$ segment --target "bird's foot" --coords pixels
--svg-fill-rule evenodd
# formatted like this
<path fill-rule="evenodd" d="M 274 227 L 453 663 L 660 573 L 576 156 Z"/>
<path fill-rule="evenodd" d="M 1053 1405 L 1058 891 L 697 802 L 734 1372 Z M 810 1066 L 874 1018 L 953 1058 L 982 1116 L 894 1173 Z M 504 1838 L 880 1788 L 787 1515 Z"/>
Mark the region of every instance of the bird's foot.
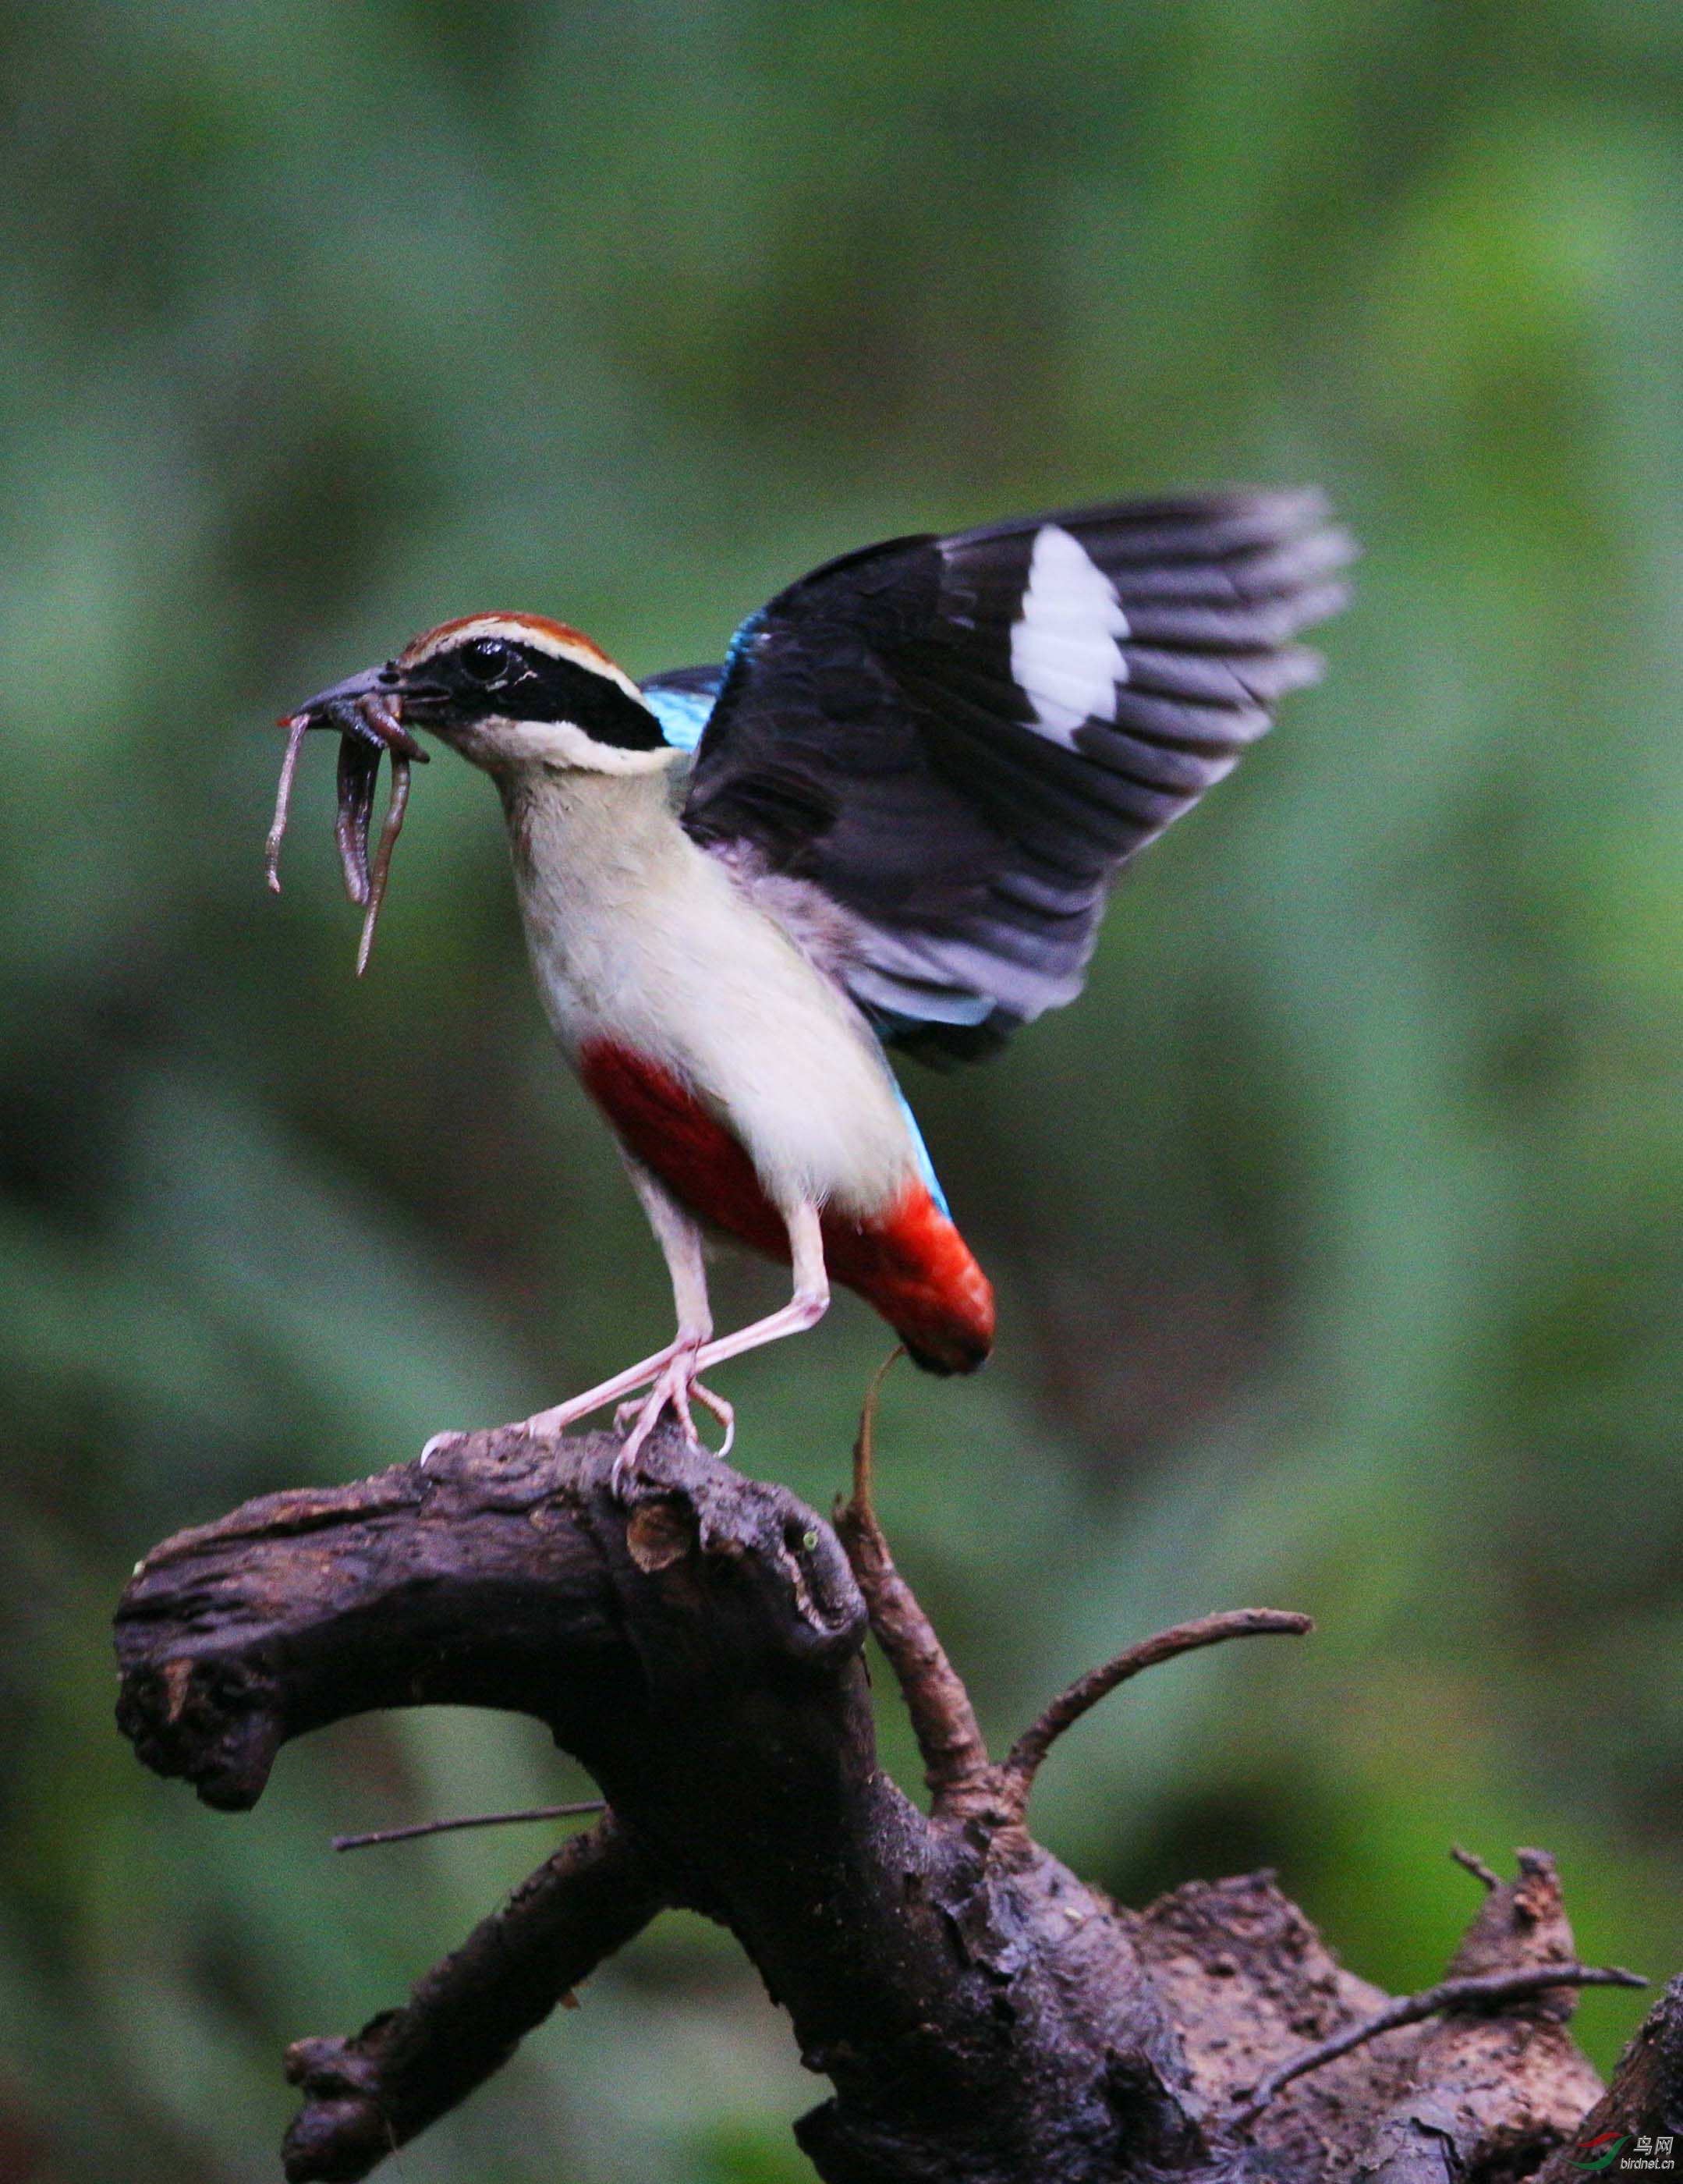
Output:
<path fill-rule="evenodd" d="M 694 1423 L 691 1402 L 699 1402 L 720 1421 L 726 1431 L 718 1454 L 728 1454 L 734 1437 L 734 1408 L 695 1377 L 695 1351 L 688 1349 L 673 1355 L 644 1397 L 621 1405 L 616 1414 L 616 1429 L 626 1435 L 625 1443 L 614 1463 L 610 1484 L 616 1498 L 623 1499 L 636 1471 L 638 1457 L 654 1429 L 670 1407 L 689 1442 L 703 1446 Z"/>
<path fill-rule="evenodd" d="M 677 1338 L 663 1351 L 577 1396 L 501 1429 L 529 1439 L 550 1440 L 597 1410 L 623 1397 L 635 1398 L 621 1404 L 615 1417 L 617 1429 L 630 1436 L 614 1468 L 614 1489 L 618 1494 L 634 1470 L 637 1457 L 658 1421 L 670 1407 L 690 1441 L 699 1446 L 690 1404 L 699 1401 L 721 1421 L 726 1430 L 721 1454 L 728 1451 L 733 1436 L 733 1407 L 702 1384 L 695 1375 L 695 1362 L 711 1330 L 698 1327 L 681 1327 Z M 421 1453 L 423 1465 L 462 1436 L 450 1432 L 432 1435 Z"/>

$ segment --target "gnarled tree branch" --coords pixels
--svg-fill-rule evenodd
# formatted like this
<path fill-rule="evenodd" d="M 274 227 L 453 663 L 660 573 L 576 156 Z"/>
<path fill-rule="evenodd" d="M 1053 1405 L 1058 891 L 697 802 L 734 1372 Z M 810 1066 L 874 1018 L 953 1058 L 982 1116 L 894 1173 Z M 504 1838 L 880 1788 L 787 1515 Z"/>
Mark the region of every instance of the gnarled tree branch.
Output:
<path fill-rule="evenodd" d="M 1574 1953 L 1546 1861 L 1491 1887 L 1451 1972 L 1457 1979 L 1555 1968 L 1546 1998 L 1388 2030 L 1295 2080 L 1249 2124 L 1238 2120 L 1242 2097 L 1304 2050 L 1369 2021 L 1386 1999 L 1341 1970 L 1267 1876 L 1184 1888 L 1142 1914 L 1118 1910 L 1032 1841 L 1021 1819 L 1034 1766 L 1061 1728 L 1128 1673 L 1242 1630 L 1303 1628 L 1304 1618 L 1249 1610 L 1147 1639 L 1056 1702 L 1000 1768 L 989 1762 L 962 1685 L 893 1563 L 869 1507 L 867 1424 L 854 1497 L 833 1532 L 782 1488 L 754 1483 L 670 1433 L 651 1443 L 629 1507 L 610 1490 L 616 1440 L 472 1435 L 356 1486 L 270 1496 L 160 1546 L 137 1571 L 119 1612 L 122 1724 L 144 1761 L 229 1808 L 251 1805 L 289 1738 L 369 1708 L 442 1702 L 515 1707 L 536 1715 L 593 1774 L 610 1807 L 392 2012 L 351 2038 L 298 2042 L 288 2066 L 307 2096 L 287 2148 L 293 2180 L 356 2177 L 481 2081 L 587 1970 L 665 1904 L 697 1908 L 734 1933 L 789 2016 L 804 2058 L 833 2088 L 797 2133 L 828 2184 L 1151 2184 L 1259 2173 L 1293 2184 L 1363 2175 L 1448 2179 L 1496 2161 L 1521 2176 L 1576 2126 L 1599 2087 L 1563 2030 L 1561 1979 Z M 879 1769 L 861 1651 L 868 1614 L 908 1696 L 936 1797 L 922 1814 Z"/>

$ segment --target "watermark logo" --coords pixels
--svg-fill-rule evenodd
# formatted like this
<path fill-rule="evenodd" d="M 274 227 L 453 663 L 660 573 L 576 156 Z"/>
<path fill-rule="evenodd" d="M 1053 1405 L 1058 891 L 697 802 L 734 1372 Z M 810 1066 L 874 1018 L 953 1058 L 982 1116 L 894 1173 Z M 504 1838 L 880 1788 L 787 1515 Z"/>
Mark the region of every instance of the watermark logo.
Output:
<path fill-rule="evenodd" d="M 1633 2172 L 1674 2172 L 1675 2134 L 1636 2136 L 1608 2131 L 1585 2138 L 1574 2148 L 1571 2167 L 1585 2174 L 1612 2171 L 1623 2175 Z"/>

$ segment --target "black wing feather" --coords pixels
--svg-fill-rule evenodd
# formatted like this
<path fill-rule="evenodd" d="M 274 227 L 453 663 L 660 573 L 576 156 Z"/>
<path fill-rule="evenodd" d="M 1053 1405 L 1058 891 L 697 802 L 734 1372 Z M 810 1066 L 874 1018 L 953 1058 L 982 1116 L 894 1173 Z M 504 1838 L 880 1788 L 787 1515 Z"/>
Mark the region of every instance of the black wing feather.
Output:
<path fill-rule="evenodd" d="M 901 538 L 844 555 L 789 587 L 739 632 L 697 753 L 683 822 L 704 844 L 753 850 L 772 869 L 810 881 L 852 914 L 859 940 L 849 984 L 889 1039 L 936 1058 L 989 1050 L 1015 1026 L 1078 991 L 1107 890 L 1122 865 L 1234 766 L 1284 694 L 1315 679 L 1320 663 L 1296 638 L 1344 603 L 1336 573 L 1354 550 L 1317 493 L 1253 492 L 1100 507 L 990 525 L 961 535 Z"/>

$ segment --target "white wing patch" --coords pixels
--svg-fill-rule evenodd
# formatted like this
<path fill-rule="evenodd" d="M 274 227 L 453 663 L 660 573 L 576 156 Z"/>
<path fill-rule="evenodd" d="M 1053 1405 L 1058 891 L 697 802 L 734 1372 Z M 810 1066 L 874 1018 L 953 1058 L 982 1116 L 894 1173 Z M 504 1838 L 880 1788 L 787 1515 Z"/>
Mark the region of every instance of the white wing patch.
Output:
<path fill-rule="evenodd" d="M 1048 523 L 1037 533 L 1020 618 L 1011 629 L 1011 659 L 1013 678 L 1033 705 L 1041 733 L 1072 749 L 1078 728 L 1089 719 L 1115 720 L 1117 686 L 1128 679 L 1126 662 L 1118 641 L 1129 635 L 1129 626 L 1113 584 L 1069 532 Z"/>

